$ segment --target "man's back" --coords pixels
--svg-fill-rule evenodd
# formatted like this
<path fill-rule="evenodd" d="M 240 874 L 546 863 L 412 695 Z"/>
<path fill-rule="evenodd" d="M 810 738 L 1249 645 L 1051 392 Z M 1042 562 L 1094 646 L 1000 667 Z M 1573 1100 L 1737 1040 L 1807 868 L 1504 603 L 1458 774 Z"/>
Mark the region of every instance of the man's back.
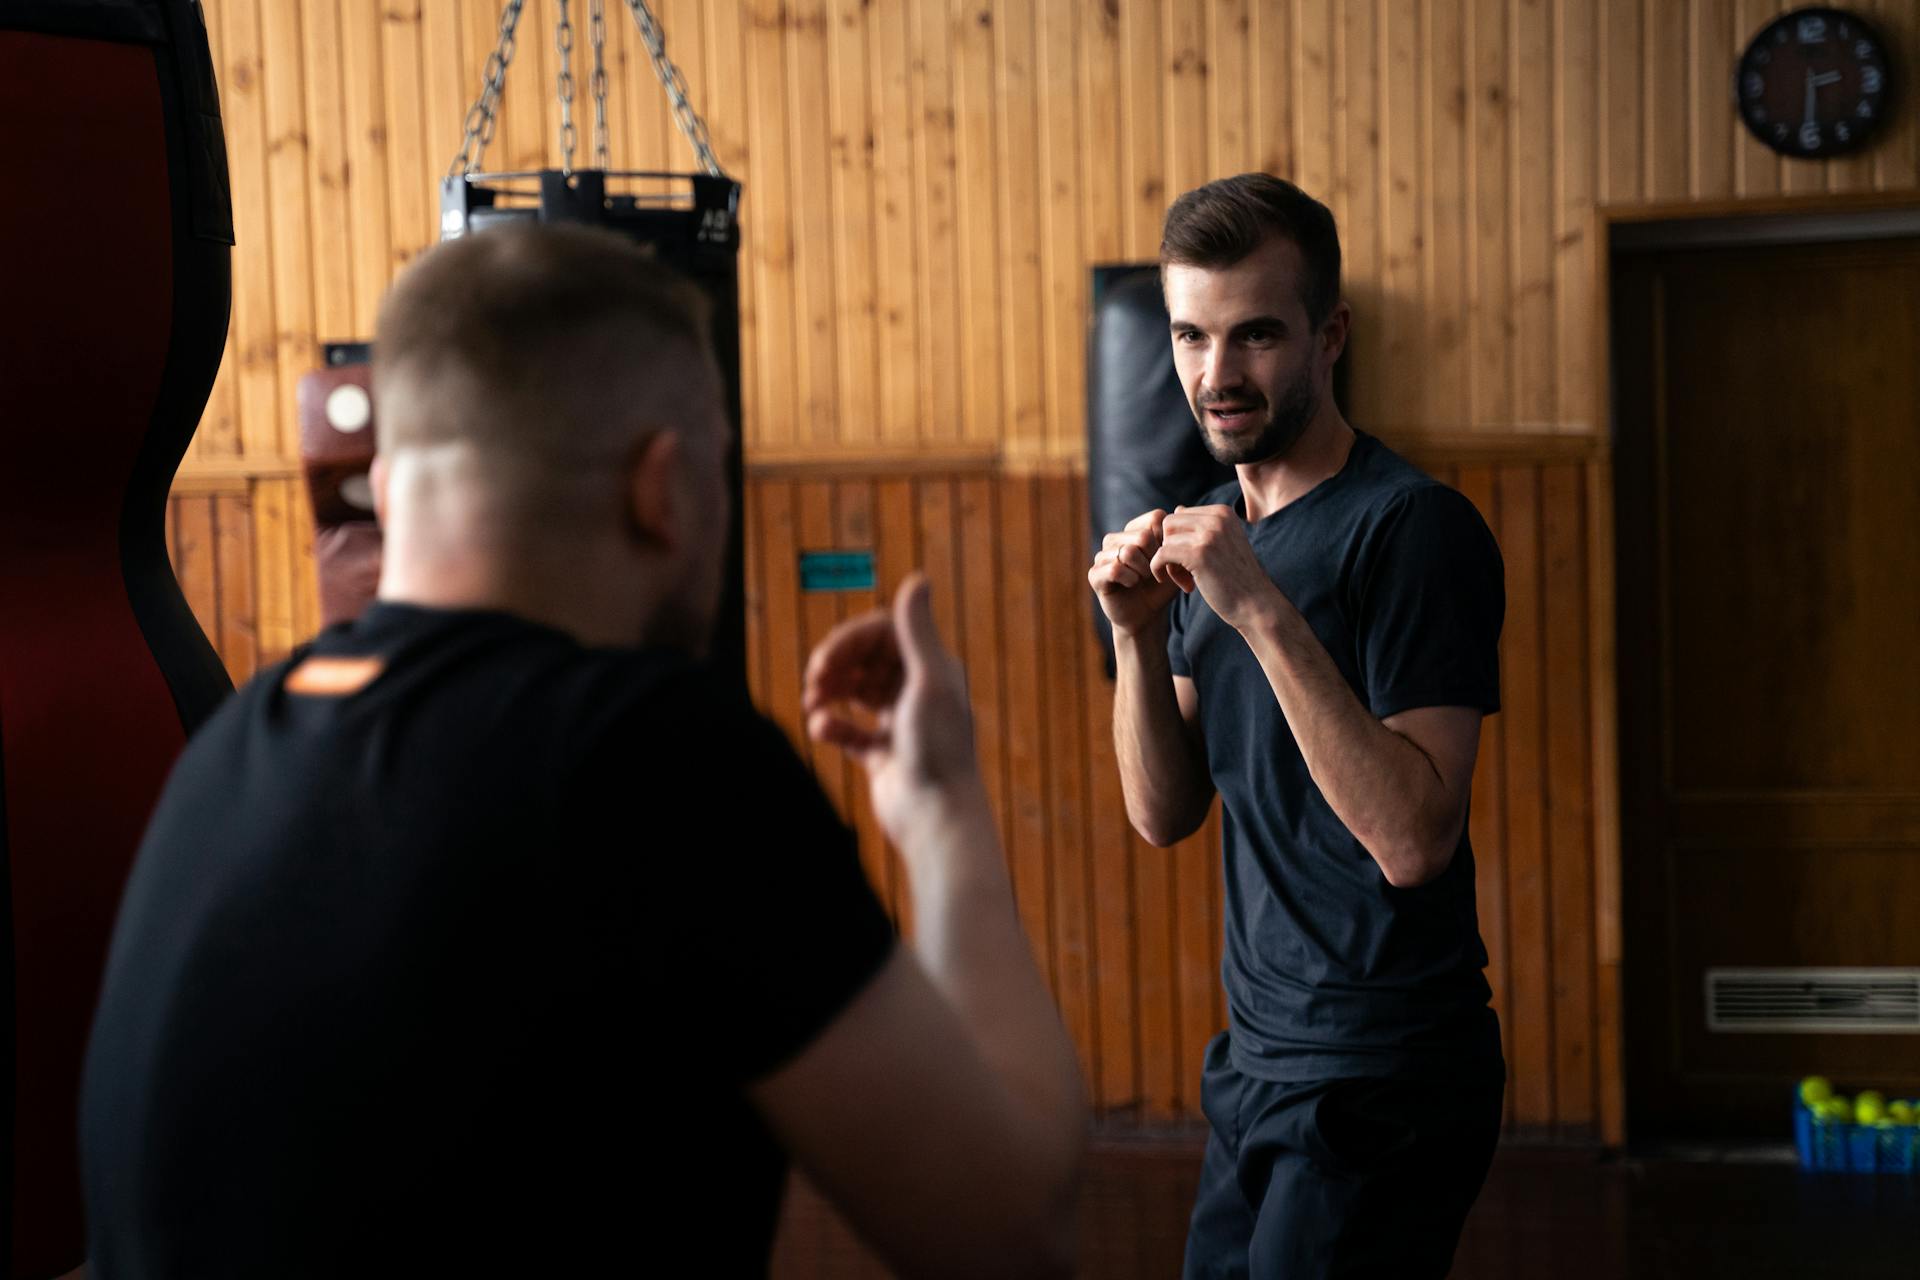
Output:
<path fill-rule="evenodd" d="M 584 649 L 563 634 L 501 614 L 378 605 L 359 625 L 325 634 L 308 656 L 242 690 L 187 750 L 159 808 L 126 896 L 83 1087 L 83 1141 L 96 1275 L 325 1274 L 610 1265 L 720 1274 L 763 1268 L 784 1161 L 741 1089 L 804 1045 L 868 981 L 893 943 L 846 834 L 778 732 L 696 663 L 663 653 Z"/>

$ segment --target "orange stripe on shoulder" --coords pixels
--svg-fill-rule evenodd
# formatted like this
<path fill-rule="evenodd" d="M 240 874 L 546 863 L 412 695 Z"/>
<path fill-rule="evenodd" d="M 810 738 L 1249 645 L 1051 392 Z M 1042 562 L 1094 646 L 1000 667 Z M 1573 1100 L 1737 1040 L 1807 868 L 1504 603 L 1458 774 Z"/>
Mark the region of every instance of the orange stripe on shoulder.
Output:
<path fill-rule="evenodd" d="M 285 681 L 285 688 L 292 693 L 311 696 L 343 696 L 359 692 L 384 671 L 385 658 L 375 656 L 362 658 L 309 657 L 290 672 Z"/>

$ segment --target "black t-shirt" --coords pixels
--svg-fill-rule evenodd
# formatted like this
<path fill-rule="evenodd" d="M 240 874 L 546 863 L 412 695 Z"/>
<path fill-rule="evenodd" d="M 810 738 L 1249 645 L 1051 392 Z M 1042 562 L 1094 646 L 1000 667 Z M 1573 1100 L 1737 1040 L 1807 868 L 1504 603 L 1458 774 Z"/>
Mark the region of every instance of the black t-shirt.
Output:
<path fill-rule="evenodd" d="M 1174 673 L 1195 680 L 1208 767 L 1223 801 L 1226 908 L 1222 971 L 1228 999 L 1233 1062 L 1246 1074 L 1281 1081 L 1470 1070 L 1499 1060 L 1498 1032 L 1483 971 L 1488 959 L 1478 930 L 1472 851 L 1465 831 L 1449 868 L 1433 881 L 1407 890 L 1392 887 L 1316 786 L 1252 648 L 1195 593 L 1177 597 L 1171 609 L 1170 656 Z M 1504 613 L 1503 567 L 1495 541 L 1469 500 L 1412 467 L 1369 435 L 1358 434 L 1340 472 L 1246 530 L 1254 551 L 1271 578 L 1303 616 L 1361 701 L 1378 718 L 1429 705 L 1498 710 L 1498 640 Z M 1203 499 L 1246 511 L 1237 481 Z"/>
<path fill-rule="evenodd" d="M 889 955 L 895 935 L 861 872 L 854 843 L 786 741 L 734 688 L 691 660 L 667 652 L 587 650 L 562 634 L 503 614 L 379 605 L 360 622 L 323 633 L 312 654 L 382 663 L 374 681 L 347 697 L 290 693 L 286 666 L 263 674 L 231 699 L 188 745 L 163 795 L 125 894 L 83 1081 L 82 1140 L 94 1275 L 103 1277 L 533 1274 L 764 1275 L 786 1159 L 743 1095 L 743 1085 L 789 1060 L 844 1008 Z"/>

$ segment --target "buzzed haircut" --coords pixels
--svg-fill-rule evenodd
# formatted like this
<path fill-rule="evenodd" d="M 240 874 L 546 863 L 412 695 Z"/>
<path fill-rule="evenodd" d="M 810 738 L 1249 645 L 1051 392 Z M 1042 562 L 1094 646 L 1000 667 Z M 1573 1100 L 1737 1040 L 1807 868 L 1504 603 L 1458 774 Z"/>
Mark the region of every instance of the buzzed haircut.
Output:
<path fill-rule="evenodd" d="M 1317 330 L 1331 315 L 1340 300 L 1341 252 L 1335 219 L 1328 208 L 1292 183 L 1264 173 L 1248 173 L 1211 182 L 1180 195 L 1166 213 L 1160 250 L 1161 264 L 1223 269 L 1244 260 L 1272 238 L 1291 240 L 1300 250 L 1306 267 L 1301 281 L 1302 301 L 1312 326 Z"/>
<path fill-rule="evenodd" d="M 710 309 L 702 294 L 628 239 L 609 231 L 577 225 L 527 223 L 472 234 L 431 248 L 401 275 L 381 306 L 374 350 L 373 387 L 382 408 L 378 427 L 381 449 L 457 441 L 558 464 L 599 459 L 631 443 L 630 425 L 639 414 L 655 427 L 683 427 L 694 416 L 710 415 L 721 392 L 710 335 Z"/>

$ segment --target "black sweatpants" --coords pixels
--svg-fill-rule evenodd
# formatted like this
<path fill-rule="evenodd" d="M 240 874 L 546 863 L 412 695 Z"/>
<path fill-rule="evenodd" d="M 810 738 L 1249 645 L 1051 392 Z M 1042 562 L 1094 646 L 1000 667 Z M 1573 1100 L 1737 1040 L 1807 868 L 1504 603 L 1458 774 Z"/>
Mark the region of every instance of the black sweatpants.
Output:
<path fill-rule="evenodd" d="M 1231 1064 L 1225 1031 L 1208 1044 L 1201 1101 L 1211 1129 L 1186 1249 L 1184 1280 L 1444 1280 L 1467 1214 L 1486 1177 L 1499 1131 L 1505 1082 L 1503 1066 L 1449 1079 L 1338 1079 L 1305 1083 L 1268 1081 L 1244 1076 Z"/>

